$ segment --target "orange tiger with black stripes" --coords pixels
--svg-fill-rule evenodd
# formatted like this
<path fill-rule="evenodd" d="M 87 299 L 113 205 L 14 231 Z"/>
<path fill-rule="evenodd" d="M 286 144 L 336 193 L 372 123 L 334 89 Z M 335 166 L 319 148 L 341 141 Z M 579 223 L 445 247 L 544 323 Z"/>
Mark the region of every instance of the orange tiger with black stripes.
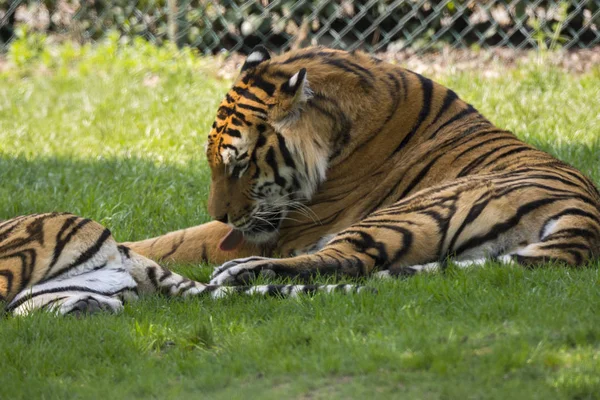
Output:
<path fill-rule="evenodd" d="M 511 133 L 494 126 L 473 107 L 459 98 L 454 92 L 418 74 L 359 52 L 345 52 L 318 47 L 289 52 L 272 58 L 266 49 L 260 46 L 250 53 L 236 82 L 219 107 L 208 140 L 206 153 L 212 174 L 208 209 L 216 221 L 127 245 L 140 254 L 156 259 L 166 258 L 178 261 L 223 263 L 213 274 L 211 284 L 242 284 L 258 275 L 311 277 L 317 274 L 397 276 L 444 269 L 450 259 L 459 266 L 478 265 L 489 259 L 525 265 L 536 265 L 554 261 L 577 267 L 600 255 L 600 194 L 591 181 L 574 168 L 519 140 Z"/>

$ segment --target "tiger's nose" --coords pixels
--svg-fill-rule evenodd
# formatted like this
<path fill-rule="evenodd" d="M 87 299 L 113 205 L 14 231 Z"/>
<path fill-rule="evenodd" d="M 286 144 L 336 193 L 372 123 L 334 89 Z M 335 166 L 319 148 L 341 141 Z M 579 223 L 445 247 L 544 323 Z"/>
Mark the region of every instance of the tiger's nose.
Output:
<path fill-rule="evenodd" d="M 226 214 L 224 214 L 220 216 L 215 218 L 215 220 L 226 224 L 228 221 L 228 215 Z"/>

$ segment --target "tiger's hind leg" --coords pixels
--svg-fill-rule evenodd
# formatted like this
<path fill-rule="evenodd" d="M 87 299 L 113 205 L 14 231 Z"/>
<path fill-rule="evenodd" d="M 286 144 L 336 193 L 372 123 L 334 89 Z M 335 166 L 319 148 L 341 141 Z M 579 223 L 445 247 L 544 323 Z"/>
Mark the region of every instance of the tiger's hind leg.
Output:
<path fill-rule="evenodd" d="M 125 246 L 118 246 L 110 237 L 89 261 L 54 278 L 32 286 L 21 292 L 8 304 L 7 311 L 17 315 L 24 315 L 36 309 L 53 311 L 59 314 L 90 314 L 101 311 L 121 312 L 124 301 L 136 300 L 139 294 L 162 293 L 171 297 L 199 294 L 212 288 L 171 272 L 152 261 L 131 251 Z"/>
<path fill-rule="evenodd" d="M 506 265 L 510 264 L 531 267 L 552 263 L 574 266 L 582 265 L 587 260 L 599 254 L 598 244 L 600 236 L 597 223 L 600 223 L 595 214 L 578 208 L 566 208 L 546 219 L 539 232 L 539 241 L 521 246 L 509 253 L 491 258 L 483 258 L 459 261 L 455 260 L 451 263 L 457 268 L 466 268 L 483 265 L 491 261 Z M 410 275 L 438 271 L 444 268 L 446 262 L 433 262 L 422 265 L 413 265 L 406 267 L 392 268 L 377 272 L 375 276 L 384 278 L 402 275 Z"/>
<path fill-rule="evenodd" d="M 600 220 L 596 214 L 587 211 L 583 208 L 567 208 L 546 221 L 540 232 L 540 240 L 522 247 L 510 255 L 521 265 L 533 266 L 549 262 L 553 262 L 573 266 L 583 265 L 589 260 L 600 255 Z"/>
<path fill-rule="evenodd" d="M 123 309 L 123 301 L 137 298 L 137 284 L 125 268 L 115 242 L 110 237 L 89 260 L 73 268 L 68 268 L 62 273 L 50 279 L 44 280 L 25 289 L 18 293 L 7 306 L 5 310 L 15 315 L 25 315 L 37 309 L 51 311 L 61 314 L 90 314 L 101 311 L 106 311 L 116 313 Z M 57 265 L 56 269 L 62 269 L 64 265 Z"/>
<path fill-rule="evenodd" d="M 124 299 L 136 296 L 136 283 L 123 266 L 121 254 L 109 230 L 95 222 L 72 214 L 60 213 L 46 213 L 17 217 L 0 224 L 0 299 L 5 303 L 4 312 L 20 315 L 39 309 L 49 310 L 60 314 L 79 313 L 91 313 L 102 310 L 117 312 L 121 310 Z"/>
<path fill-rule="evenodd" d="M 571 183 L 556 183 L 553 176 L 532 178 L 525 174 L 493 177 L 471 178 L 420 192 L 387 208 L 377 211 L 358 223 L 341 232 L 317 253 L 282 259 L 256 257 L 228 262 L 215 270 L 211 284 L 235 284 L 246 283 L 258 274 L 311 277 L 316 274 L 340 274 L 354 276 L 368 275 L 379 270 L 384 275 L 408 275 L 418 272 L 433 271 L 444 267 L 444 260 L 452 259 L 466 266 L 487 258 L 524 263 L 539 263 L 553 260 L 572 265 L 581 265 L 592 257 L 600 254 L 600 208 L 596 199 Z"/>

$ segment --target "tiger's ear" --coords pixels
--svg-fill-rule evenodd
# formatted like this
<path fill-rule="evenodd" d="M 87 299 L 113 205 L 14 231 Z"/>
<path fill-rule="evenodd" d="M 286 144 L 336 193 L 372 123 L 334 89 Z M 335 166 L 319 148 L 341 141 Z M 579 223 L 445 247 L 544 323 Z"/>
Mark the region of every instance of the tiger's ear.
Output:
<path fill-rule="evenodd" d="M 271 118 L 281 127 L 296 120 L 300 115 L 303 105 L 312 97 L 313 93 L 309 85 L 307 70 L 303 68 L 296 73 L 281 85 L 279 97 L 277 104 L 271 110 Z"/>
<path fill-rule="evenodd" d="M 262 45 L 257 46 L 251 51 L 242 67 L 241 72 L 245 72 L 247 70 L 255 67 L 261 63 L 271 58 L 270 54 L 267 48 Z"/>
<path fill-rule="evenodd" d="M 281 86 L 282 92 L 286 93 L 292 96 L 296 96 L 298 94 L 302 94 L 305 87 L 308 88 L 307 74 L 305 68 L 302 68 L 287 81 Z"/>
<path fill-rule="evenodd" d="M 295 106 L 300 105 L 304 103 L 312 97 L 312 91 L 310 88 L 309 83 L 307 77 L 307 72 L 305 68 L 302 68 L 287 81 L 281 86 L 281 93 L 291 96 L 291 107 Z"/>

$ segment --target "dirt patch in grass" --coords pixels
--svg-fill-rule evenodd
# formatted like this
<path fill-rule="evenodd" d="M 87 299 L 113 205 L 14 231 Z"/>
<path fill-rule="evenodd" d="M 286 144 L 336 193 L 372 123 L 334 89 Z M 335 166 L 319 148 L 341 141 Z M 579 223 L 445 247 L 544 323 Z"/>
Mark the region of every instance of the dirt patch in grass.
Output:
<path fill-rule="evenodd" d="M 448 47 L 438 52 L 419 54 L 412 51 L 378 53 L 377 57 L 385 61 L 400 64 L 409 69 L 419 73 L 430 74 L 439 74 L 469 71 L 478 71 L 487 76 L 497 76 L 505 72 L 507 68 L 516 68 L 532 63 L 556 66 L 565 71 L 578 74 L 588 72 L 592 69 L 600 66 L 600 46 L 589 49 L 577 49 L 545 52 L 500 48 L 478 51 L 467 49 L 456 49 Z M 227 79 L 235 78 L 245 59 L 245 55 L 233 54 L 226 58 L 215 58 L 221 65 L 217 76 Z"/>

